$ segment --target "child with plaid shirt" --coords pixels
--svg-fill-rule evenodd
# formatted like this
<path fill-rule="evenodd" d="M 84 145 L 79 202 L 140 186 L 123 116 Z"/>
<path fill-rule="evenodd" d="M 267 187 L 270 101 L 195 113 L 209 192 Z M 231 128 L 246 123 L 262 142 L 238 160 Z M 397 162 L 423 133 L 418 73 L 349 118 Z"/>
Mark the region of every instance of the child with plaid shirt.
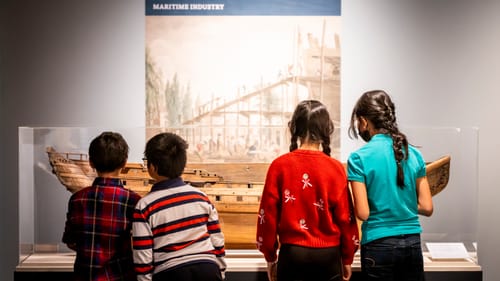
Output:
<path fill-rule="evenodd" d="M 90 166 L 96 170 L 97 176 L 92 185 L 73 194 L 69 200 L 66 224 L 62 240 L 71 249 L 76 250 L 76 257 L 74 268 L 73 280 L 136 280 L 133 264 L 131 241 L 131 233 L 133 210 L 140 198 L 138 194 L 125 188 L 119 177 L 120 172 L 127 162 L 129 148 L 127 143 L 119 133 L 111 132 L 104 132 L 90 142 L 89 153 Z"/>

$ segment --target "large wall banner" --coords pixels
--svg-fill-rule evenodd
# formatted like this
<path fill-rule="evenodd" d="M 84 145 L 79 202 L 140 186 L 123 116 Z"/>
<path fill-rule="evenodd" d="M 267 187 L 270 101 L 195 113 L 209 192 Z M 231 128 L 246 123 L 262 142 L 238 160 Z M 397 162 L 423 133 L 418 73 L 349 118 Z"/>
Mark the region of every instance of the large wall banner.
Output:
<path fill-rule="evenodd" d="M 341 26 L 340 0 L 242 0 L 186 1 L 146 0 L 146 123 L 149 136 L 159 131 L 172 131 L 184 137 L 190 144 L 189 162 L 270 162 L 277 156 L 288 151 L 290 139 L 287 124 L 297 103 L 305 99 L 318 99 L 327 105 L 337 129 L 340 125 L 340 71 L 341 67 L 340 32 Z M 340 134 L 336 132 L 332 145 L 333 156 L 339 157 Z"/>
<path fill-rule="evenodd" d="M 268 0 L 174 1 L 146 0 L 146 139 L 161 131 L 176 132 L 189 142 L 188 163 L 182 179 L 204 190 L 217 209 L 225 238 L 225 248 L 255 248 L 255 229 L 259 202 L 268 166 L 273 159 L 289 150 L 290 136 L 287 126 L 297 102 L 306 99 L 317 99 L 326 104 L 338 129 L 340 125 L 340 75 L 341 71 L 340 32 L 340 0 Z M 337 129 L 332 140 L 332 156 L 339 158 L 340 135 Z"/>

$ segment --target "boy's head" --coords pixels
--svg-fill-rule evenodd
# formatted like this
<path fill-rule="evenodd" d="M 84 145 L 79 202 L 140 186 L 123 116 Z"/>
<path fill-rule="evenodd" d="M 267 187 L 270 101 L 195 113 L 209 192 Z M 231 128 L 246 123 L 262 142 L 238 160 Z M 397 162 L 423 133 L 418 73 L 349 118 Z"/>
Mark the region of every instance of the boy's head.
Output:
<path fill-rule="evenodd" d="M 128 157 L 129 148 L 127 143 L 121 134 L 113 132 L 103 132 L 91 141 L 89 148 L 89 160 L 91 165 L 98 173 L 112 172 L 124 167 L 127 161 Z"/>
<path fill-rule="evenodd" d="M 160 176 L 166 177 L 172 179 L 181 176 L 186 165 L 187 159 L 187 152 L 188 145 L 186 141 L 175 133 L 161 133 L 156 135 L 147 142 L 144 155 L 147 160 L 148 169 L 152 165 L 157 169 L 156 173 Z"/>

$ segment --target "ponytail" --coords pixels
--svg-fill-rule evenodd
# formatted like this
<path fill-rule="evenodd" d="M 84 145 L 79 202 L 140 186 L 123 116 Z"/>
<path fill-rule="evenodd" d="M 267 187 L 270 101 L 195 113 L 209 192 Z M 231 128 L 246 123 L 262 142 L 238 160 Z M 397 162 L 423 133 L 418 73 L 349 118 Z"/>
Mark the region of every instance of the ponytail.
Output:
<path fill-rule="evenodd" d="M 322 143 L 321 143 L 323 151 L 326 155 L 331 156 L 330 139 L 329 137 L 323 137 Z"/>
<path fill-rule="evenodd" d="M 292 135 L 291 140 L 290 147 L 289 145 L 289 150 L 290 152 L 296 150 L 298 148 L 298 144 L 297 143 L 298 137 L 296 135 Z"/>
<path fill-rule="evenodd" d="M 404 176 L 404 172 L 402 162 L 408 158 L 408 142 L 406 136 L 397 130 L 396 132 L 391 132 L 391 136 L 393 140 L 393 148 L 396 162 L 397 166 L 397 185 L 402 188 L 405 184 Z"/>

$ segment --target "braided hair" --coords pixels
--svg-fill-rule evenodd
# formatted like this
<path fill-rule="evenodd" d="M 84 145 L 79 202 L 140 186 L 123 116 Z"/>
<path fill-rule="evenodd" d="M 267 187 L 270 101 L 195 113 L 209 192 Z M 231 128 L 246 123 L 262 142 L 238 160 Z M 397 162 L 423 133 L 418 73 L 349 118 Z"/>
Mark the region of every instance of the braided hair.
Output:
<path fill-rule="evenodd" d="M 304 100 L 297 105 L 295 109 L 292 117 L 288 124 L 291 135 L 291 143 L 289 148 L 290 152 L 298 148 L 298 141 L 302 142 L 320 143 L 323 151 L 326 155 L 331 156 L 331 151 L 330 144 L 331 140 L 330 138 L 334 131 L 334 126 L 326 106 L 316 100 Z"/>
<path fill-rule="evenodd" d="M 363 117 L 370 121 L 378 132 L 390 135 L 393 141 L 393 147 L 397 169 L 397 186 L 404 187 L 404 174 L 402 164 L 402 162 L 408 158 L 408 142 L 407 138 L 403 133 L 399 131 L 396 120 L 395 110 L 395 106 L 388 94 L 381 90 L 372 90 L 364 93 L 357 102 L 352 112 L 348 135 L 351 137 L 357 138 L 359 133 L 355 130 L 358 117 Z"/>

